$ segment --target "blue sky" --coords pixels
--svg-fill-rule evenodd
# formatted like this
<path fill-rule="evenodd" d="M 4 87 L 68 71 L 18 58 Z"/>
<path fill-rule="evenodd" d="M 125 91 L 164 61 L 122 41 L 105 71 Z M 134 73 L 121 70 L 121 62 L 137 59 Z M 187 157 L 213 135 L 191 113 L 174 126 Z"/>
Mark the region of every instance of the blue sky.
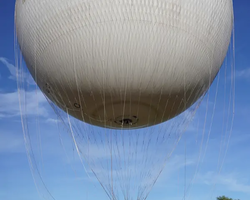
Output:
<path fill-rule="evenodd" d="M 245 0 L 234 1 L 235 19 L 236 62 L 235 81 L 236 85 L 235 106 L 235 115 L 232 134 L 222 129 L 230 130 L 230 114 L 227 127 L 223 121 L 223 116 L 229 116 L 223 112 L 223 107 L 232 108 L 224 103 L 225 92 L 228 99 L 230 91 L 225 90 L 224 83 L 230 85 L 231 79 L 225 73 L 226 63 L 212 86 L 210 94 L 203 101 L 187 131 L 183 136 L 148 198 L 152 200 L 182 200 L 186 190 L 186 199 L 194 200 L 203 199 L 211 200 L 220 195 L 224 195 L 243 200 L 250 200 L 250 161 L 249 157 L 250 149 L 250 119 L 249 115 L 250 107 L 250 29 L 250 0 Z M 26 152 L 21 123 L 18 99 L 14 53 L 14 0 L 0 0 L 0 7 L 0 128 L 0 199 L 9 200 L 29 200 L 39 199 L 40 197 L 33 179 Z M 31 90 L 25 94 L 28 101 L 26 114 L 33 123 L 29 124 L 32 144 L 38 168 L 48 189 L 55 199 L 65 200 L 72 199 L 86 199 L 91 200 L 108 198 L 91 173 L 87 175 L 85 171 L 90 171 L 82 166 L 73 143 L 70 138 L 61 127 L 46 100 L 38 90 Z M 38 190 L 42 196 L 49 195 L 45 188 L 41 186 Z M 213 114 L 217 84 L 218 82 L 218 92 L 215 109 Z M 202 139 L 202 135 L 204 135 L 203 147 L 199 152 Z M 218 171 L 218 162 L 223 164 L 223 168 Z M 206 126 L 204 127 L 206 111 L 208 109 Z M 33 173 L 35 180 L 39 179 L 36 172 Z M 32 87 L 32 79 L 27 75 Z"/>

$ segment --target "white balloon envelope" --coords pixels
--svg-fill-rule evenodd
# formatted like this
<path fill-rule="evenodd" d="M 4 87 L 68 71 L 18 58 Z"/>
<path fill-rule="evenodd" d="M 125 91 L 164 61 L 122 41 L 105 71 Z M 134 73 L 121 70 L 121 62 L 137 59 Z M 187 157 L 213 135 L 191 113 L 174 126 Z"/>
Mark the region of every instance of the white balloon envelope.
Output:
<path fill-rule="evenodd" d="M 233 9 L 231 0 L 133 0 L 25 0 L 17 0 L 15 13 L 16 29 L 19 44 L 27 66 L 33 77 L 44 94 L 58 106 L 74 117 L 91 124 L 103 127 L 118 128 L 136 128 L 145 127 L 160 123 L 176 116 L 191 106 L 200 97 L 206 92 L 219 70 L 225 57 L 230 40 L 233 23 Z"/>

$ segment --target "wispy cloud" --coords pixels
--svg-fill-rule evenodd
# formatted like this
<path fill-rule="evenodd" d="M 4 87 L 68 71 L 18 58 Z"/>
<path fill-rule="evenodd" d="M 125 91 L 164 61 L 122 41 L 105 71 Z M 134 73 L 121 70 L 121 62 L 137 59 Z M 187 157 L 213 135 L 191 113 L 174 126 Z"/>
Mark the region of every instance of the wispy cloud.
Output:
<path fill-rule="evenodd" d="M 10 73 L 10 77 L 8 78 L 12 79 L 16 79 L 16 67 L 9 62 L 6 58 L 2 57 L 0 57 L 0 61 L 5 65 L 3 66 L 6 66 Z"/>
<path fill-rule="evenodd" d="M 10 74 L 9 79 L 14 80 L 16 80 L 18 75 L 20 78 L 22 74 L 23 79 L 29 84 L 34 85 L 36 84 L 30 74 L 28 73 L 21 72 L 19 69 L 17 72 L 17 68 L 6 58 L 2 57 L 0 57 L 0 62 L 6 67 L 7 67 L 8 70 Z"/>
<path fill-rule="evenodd" d="M 58 119 L 53 118 L 49 118 L 45 121 L 48 123 L 55 124 L 62 123 L 62 121 Z"/>
<path fill-rule="evenodd" d="M 250 68 L 246 68 L 242 70 L 236 70 L 235 74 L 235 78 L 244 79 L 249 79 L 250 77 Z"/>
<path fill-rule="evenodd" d="M 218 184 L 221 184 L 225 186 L 232 191 L 239 192 L 247 193 L 250 194 L 250 185 L 246 183 L 246 182 L 242 177 L 229 174 L 229 175 L 224 176 L 220 176 L 218 179 Z"/>
<path fill-rule="evenodd" d="M 241 175 L 240 174 L 231 172 L 231 173 L 216 175 L 216 173 L 210 171 L 203 175 L 199 174 L 197 181 L 201 181 L 199 182 L 208 185 L 213 185 L 215 184 L 219 186 L 226 187 L 228 190 L 236 192 L 240 192 L 250 194 L 250 186 L 247 179 Z"/>
<path fill-rule="evenodd" d="M 23 113 L 24 111 L 26 115 L 32 116 L 36 115 L 41 116 L 46 116 L 48 113 L 46 106 L 48 105 L 47 101 L 43 95 L 39 90 L 32 90 L 34 91 L 29 91 L 23 92 L 25 91 L 19 91 L 25 93 L 25 99 L 26 103 L 23 103 Z M 0 93 L 0 100 L 1 98 L 0 105 L 0 118 L 4 118 L 11 117 L 19 116 L 21 112 L 20 111 L 19 106 L 18 93 L 16 90 L 15 92 L 7 93 Z"/>

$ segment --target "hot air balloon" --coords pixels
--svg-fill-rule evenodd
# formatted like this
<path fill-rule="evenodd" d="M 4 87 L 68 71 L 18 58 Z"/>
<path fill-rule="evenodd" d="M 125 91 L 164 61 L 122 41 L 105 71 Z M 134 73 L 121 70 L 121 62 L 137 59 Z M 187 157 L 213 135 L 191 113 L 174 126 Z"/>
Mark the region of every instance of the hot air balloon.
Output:
<path fill-rule="evenodd" d="M 155 125 L 170 121 L 193 105 L 200 98 L 205 94 L 216 76 L 226 56 L 231 37 L 233 22 L 233 9 L 232 0 L 190 0 L 186 1 L 178 0 L 112 0 L 17 0 L 15 11 L 16 32 L 20 49 L 30 73 L 41 90 L 56 109 L 59 115 L 68 114 L 68 127 L 72 135 L 78 151 L 94 171 L 100 165 L 111 173 L 104 174 L 95 173 L 110 199 L 114 200 L 121 196 L 125 199 L 134 199 L 130 191 L 137 192 L 137 199 L 146 199 L 150 190 L 159 176 L 167 156 L 156 157 L 157 150 L 162 148 L 166 141 L 171 142 L 165 129 L 161 127 L 154 130 Z M 100 154 L 96 160 L 88 157 L 86 147 L 91 144 L 99 148 Z M 107 148 L 104 143 L 108 145 L 111 162 L 102 160 L 102 153 Z M 135 182 L 131 179 L 138 180 L 138 184 L 144 180 L 144 185 L 136 186 L 137 190 L 133 191 Z M 135 176 L 130 174 L 135 163 L 137 167 Z M 139 158 L 136 152 L 140 152 L 143 156 Z M 157 165 L 153 158 L 162 163 Z M 175 146 L 177 138 L 171 143 Z M 180 130 L 179 123 L 175 130 Z M 146 166 L 143 170 L 138 166 Z M 91 125 L 81 125 L 86 122 Z"/>
<path fill-rule="evenodd" d="M 65 0 L 41 1 L 25 1 L 17 0 L 16 5 L 16 31 L 20 47 L 28 68 L 38 85 L 47 97 L 52 100 L 55 104 L 76 118 L 91 124 L 104 127 L 118 128 L 122 127 L 133 128 L 145 127 L 163 122 L 174 117 L 192 105 L 209 87 L 223 62 L 229 45 L 232 27 L 232 0 L 219 1 L 215 0 L 207 2 L 195 0 L 186 2 L 178 1 L 151 1 L 147 0 L 117 1 L 100 0 L 94 1 L 73 0 L 69 2 Z"/>

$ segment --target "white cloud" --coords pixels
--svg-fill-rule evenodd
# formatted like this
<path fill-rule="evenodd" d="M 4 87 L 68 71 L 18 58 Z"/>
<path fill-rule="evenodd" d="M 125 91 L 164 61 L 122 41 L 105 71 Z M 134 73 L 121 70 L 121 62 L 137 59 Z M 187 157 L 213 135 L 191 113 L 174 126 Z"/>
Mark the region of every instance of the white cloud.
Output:
<path fill-rule="evenodd" d="M 56 124 L 61 123 L 62 123 L 62 121 L 58 119 L 53 118 L 49 118 L 45 121 L 48 123 Z"/>
<path fill-rule="evenodd" d="M 250 184 L 248 184 L 248 180 L 243 176 L 237 173 L 233 173 L 233 172 L 225 174 L 220 174 L 218 175 L 217 173 L 210 171 L 203 175 L 201 174 L 198 175 L 197 180 L 198 181 L 203 184 L 210 185 L 216 185 L 224 187 L 229 191 L 238 192 L 250 194 Z"/>
<path fill-rule="evenodd" d="M 6 66 L 9 71 L 11 75 L 10 78 L 12 79 L 16 79 L 16 67 L 9 62 L 6 58 L 0 57 L 0 61 Z"/>
<path fill-rule="evenodd" d="M 2 62 L 7 68 L 10 74 L 9 78 L 13 80 L 16 80 L 18 75 L 20 78 L 22 73 L 23 80 L 25 80 L 28 84 L 33 85 L 35 85 L 36 84 L 33 79 L 29 73 L 21 72 L 19 69 L 17 72 L 17 68 L 14 65 L 10 63 L 8 59 L 3 57 L 0 57 L 0 62 Z"/>
<path fill-rule="evenodd" d="M 245 180 L 241 177 L 232 175 L 228 174 L 230 175 L 223 176 L 219 176 L 218 180 L 218 184 L 220 184 L 226 186 L 229 190 L 237 192 L 241 192 L 250 194 L 250 185 L 245 183 Z"/>
<path fill-rule="evenodd" d="M 20 91 L 22 97 L 25 98 L 26 103 L 22 103 L 23 105 L 22 110 L 23 114 L 34 116 L 35 115 L 42 116 L 46 116 L 48 111 L 47 112 L 46 106 L 48 105 L 47 101 L 43 95 L 39 90 L 32 90 L 34 91 L 30 91 L 24 92 L 26 91 Z M 0 93 L 0 97 L 1 101 L 0 102 L 0 118 L 12 117 L 19 116 L 20 114 L 19 102 L 18 97 L 18 93 L 16 90 L 15 92 L 7 93 Z"/>
<path fill-rule="evenodd" d="M 249 79 L 250 77 L 250 68 L 245 68 L 247 69 L 240 70 L 236 70 L 235 75 L 236 78 L 245 79 Z"/>

